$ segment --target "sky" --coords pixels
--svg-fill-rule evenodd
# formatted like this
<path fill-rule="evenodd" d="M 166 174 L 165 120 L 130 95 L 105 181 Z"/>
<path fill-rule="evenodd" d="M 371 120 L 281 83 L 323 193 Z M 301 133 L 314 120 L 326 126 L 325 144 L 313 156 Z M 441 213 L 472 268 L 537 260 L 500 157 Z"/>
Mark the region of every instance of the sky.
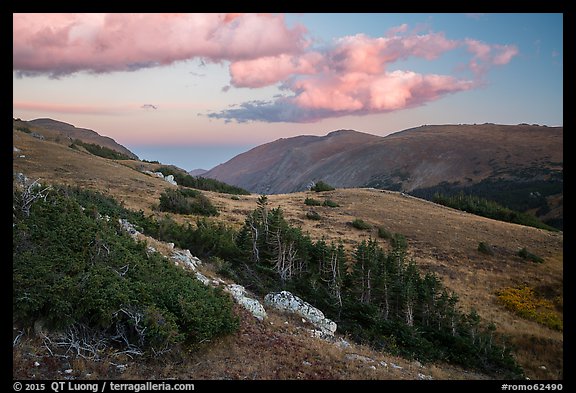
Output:
<path fill-rule="evenodd" d="M 154 13 L 138 14 L 50 14 L 14 13 L 13 18 L 13 117 L 28 120 L 48 117 L 109 136 L 142 158 L 189 169 L 209 169 L 261 144 L 299 135 L 324 135 L 337 129 L 352 129 L 381 136 L 426 124 L 537 124 L 563 127 L 563 13 L 492 13 L 478 14 L 442 13 L 424 14 L 414 13 L 182 14 Z"/>

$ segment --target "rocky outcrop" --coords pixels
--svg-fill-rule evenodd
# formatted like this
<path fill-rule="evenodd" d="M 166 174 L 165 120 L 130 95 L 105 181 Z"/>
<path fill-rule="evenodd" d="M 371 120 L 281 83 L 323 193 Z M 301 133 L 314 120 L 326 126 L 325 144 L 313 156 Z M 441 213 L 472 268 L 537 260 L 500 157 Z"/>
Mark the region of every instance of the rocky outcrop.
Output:
<path fill-rule="evenodd" d="M 240 285 L 236 284 L 232 284 L 227 286 L 226 290 L 230 293 L 237 303 L 243 306 L 247 310 L 256 318 L 262 320 L 268 316 L 264 308 L 258 300 L 251 298 L 246 296 L 246 291 L 244 287 Z"/>
<path fill-rule="evenodd" d="M 137 238 L 140 233 L 140 232 L 135 229 L 134 225 L 129 222 L 125 219 L 119 219 L 119 223 L 123 229 L 127 232 L 135 239 Z"/>
<path fill-rule="evenodd" d="M 196 272 L 198 265 L 201 265 L 201 260 L 196 257 L 192 255 L 188 249 L 182 250 L 174 250 L 170 256 L 171 259 L 175 261 L 176 265 L 182 264 L 192 270 Z"/>
<path fill-rule="evenodd" d="M 285 312 L 295 313 L 308 321 L 318 328 L 324 335 L 333 336 L 337 328 L 337 324 L 324 316 L 323 312 L 304 301 L 298 297 L 287 291 L 281 291 L 283 292 L 270 293 L 266 295 L 264 299 L 265 305 L 272 307 Z"/>
<path fill-rule="evenodd" d="M 151 176 L 155 176 L 164 180 L 173 185 L 177 186 L 177 182 L 174 180 L 174 176 L 172 175 L 171 175 L 163 176 L 165 175 L 161 172 L 153 172 L 148 170 L 144 170 L 143 173 L 145 173 Z"/>

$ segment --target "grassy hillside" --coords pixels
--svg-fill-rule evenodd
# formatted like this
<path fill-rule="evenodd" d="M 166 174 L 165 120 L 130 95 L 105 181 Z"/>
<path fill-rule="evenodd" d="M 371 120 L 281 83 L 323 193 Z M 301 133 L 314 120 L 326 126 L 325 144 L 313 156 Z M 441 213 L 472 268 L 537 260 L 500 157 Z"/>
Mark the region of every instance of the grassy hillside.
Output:
<path fill-rule="evenodd" d="M 407 242 L 409 255 L 422 270 L 436 273 L 446 287 L 458 293 L 463 308 L 474 307 L 483 319 L 494 322 L 499 333 L 508 336 L 515 355 L 531 379 L 555 379 L 563 377 L 563 332 L 549 328 L 535 320 L 523 317 L 500 300 L 498 293 L 525 286 L 531 287 L 538 300 L 561 298 L 563 293 L 563 233 L 547 231 L 493 220 L 469 214 L 399 193 L 367 189 L 338 189 L 324 193 L 306 192 L 268 196 L 271 207 L 281 206 L 289 223 L 299 227 L 313 239 L 344 240 L 344 245 L 350 251 L 360 240 L 377 239 L 383 247 L 389 247 L 390 241 L 378 237 L 379 231 L 404 235 Z M 154 170 L 158 165 L 129 160 L 115 161 L 98 157 L 47 141 L 40 141 L 24 132 L 14 131 L 14 143 L 21 151 L 14 154 L 13 172 L 22 172 L 32 179 L 48 182 L 70 184 L 101 191 L 121 201 L 126 207 L 160 219 L 167 214 L 155 210 L 162 192 L 167 188 L 177 188 L 164 181 L 140 172 L 144 169 Z M 247 214 L 256 208 L 258 195 L 233 196 L 206 191 L 204 193 L 220 213 L 213 220 L 240 229 Z M 543 259 L 543 263 L 534 263 L 519 256 L 518 252 L 524 248 Z M 178 223 L 195 225 L 197 217 L 192 215 L 170 215 Z M 333 201 L 338 207 L 306 205 L 306 198 Z M 369 224 L 371 229 L 359 230 L 349 224 L 358 218 Z M 489 254 L 479 251 L 480 242 L 489 245 L 493 253 Z M 310 220 L 306 215 L 312 210 L 318 213 L 320 220 Z M 245 329 L 261 329 L 253 326 Z"/>

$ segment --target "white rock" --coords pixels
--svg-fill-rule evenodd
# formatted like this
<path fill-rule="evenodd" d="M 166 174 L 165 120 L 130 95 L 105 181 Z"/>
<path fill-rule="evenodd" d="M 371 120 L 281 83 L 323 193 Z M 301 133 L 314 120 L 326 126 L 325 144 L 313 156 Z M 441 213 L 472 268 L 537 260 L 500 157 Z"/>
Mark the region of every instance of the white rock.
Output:
<path fill-rule="evenodd" d="M 138 234 L 140 234 L 128 220 L 124 219 L 119 219 L 119 222 L 122 228 L 130 234 L 133 238 L 137 238 Z"/>
<path fill-rule="evenodd" d="M 205 276 L 199 272 L 195 272 L 195 277 L 200 281 L 206 286 L 210 285 L 210 279 L 209 279 Z"/>
<path fill-rule="evenodd" d="M 173 175 L 169 175 L 165 177 L 164 176 L 164 180 L 170 183 L 170 184 L 177 185 L 176 180 L 175 182 L 174 177 Z"/>
<path fill-rule="evenodd" d="M 63 373 L 70 374 L 74 371 L 71 369 L 67 369 L 63 371 L 65 372 Z"/>
<path fill-rule="evenodd" d="M 36 361 L 34 363 L 35 368 L 36 367 L 40 366 L 40 363 Z"/>
<path fill-rule="evenodd" d="M 244 287 L 240 285 L 236 284 L 232 284 L 227 286 L 226 290 L 230 293 L 236 302 L 241 305 L 251 313 L 256 319 L 262 320 L 268 316 L 264 308 L 258 300 L 251 298 L 246 296 L 246 291 Z"/>
<path fill-rule="evenodd" d="M 318 328 L 324 333 L 328 335 L 333 336 L 337 328 L 336 323 L 325 317 L 321 311 L 286 290 L 281 292 L 270 293 L 265 296 L 264 300 L 265 304 L 275 308 L 281 311 L 295 313 L 304 318 Z"/>
<path fill-rule="evenodd" d="M 196 271 L 198 265 L 201 265 L 201 261 L 190 253 L 188 249 L 182 250 L 174 250 L 171 255 L 170 258 L 175 261 L 183 263 L 185 266 L 194 271 Z"/>
<path fill-rule="evenodd" d="M 368 357 L 362 355 L 351 353 L 353 354 L 346 354 L 345 356 L 345 360 L 357 360 L 368 363 L 372 363 L 375 362 L 374 360 Z"/>

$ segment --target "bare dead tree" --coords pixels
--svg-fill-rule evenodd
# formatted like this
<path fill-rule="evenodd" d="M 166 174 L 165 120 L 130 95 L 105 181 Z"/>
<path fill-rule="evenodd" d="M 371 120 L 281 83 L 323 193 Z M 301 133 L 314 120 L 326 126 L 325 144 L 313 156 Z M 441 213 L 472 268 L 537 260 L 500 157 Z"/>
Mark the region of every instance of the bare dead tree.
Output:
<path fill-rule="evenodd" d="M 49 186 L 42 188 L 39 182 L 40 179 L 36 179 L 32 183 L 26 176 L 22 175 L 16 177 L 17 184 L 21 190 L 18 200 L 14 201 L 18 206 L 13 205 L 13 209 L 18 210 L 27 217 L 29 216 L 31 207 L 35 201 L 41 199 L 45 200 L 51 187 Z"/>

